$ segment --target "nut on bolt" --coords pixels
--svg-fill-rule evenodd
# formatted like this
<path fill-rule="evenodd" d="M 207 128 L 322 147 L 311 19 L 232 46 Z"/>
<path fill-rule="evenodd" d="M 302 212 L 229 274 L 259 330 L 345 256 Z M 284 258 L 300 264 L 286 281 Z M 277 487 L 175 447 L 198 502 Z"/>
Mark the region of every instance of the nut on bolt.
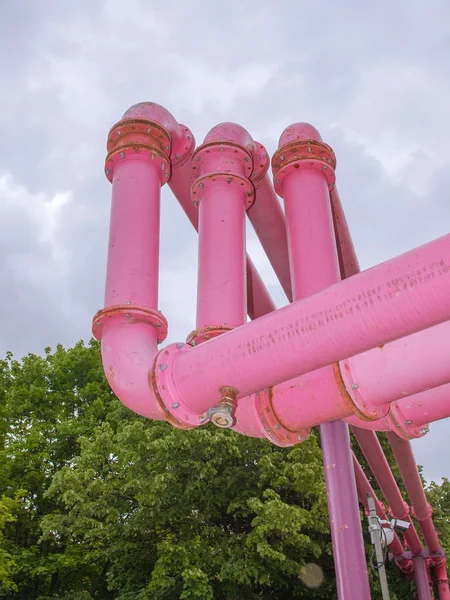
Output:
<path fill-rule="evenodd" d="M 221 428 L 231 428 L 235 423 L 234 413 L 235 409 L 236 399 L 238 393 L 238 389 L 228 386 L 224 386 L 219 389 L 222 396 L 217 406 L 211 408 L 208 412 L 208 417 L 212 423 Z"/>

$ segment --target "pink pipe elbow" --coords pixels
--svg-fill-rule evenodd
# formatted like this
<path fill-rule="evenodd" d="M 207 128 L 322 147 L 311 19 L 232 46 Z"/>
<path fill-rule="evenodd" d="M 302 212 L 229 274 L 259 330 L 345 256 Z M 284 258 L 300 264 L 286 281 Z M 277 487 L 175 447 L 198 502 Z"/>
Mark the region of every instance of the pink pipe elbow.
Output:
<path fill-rule="evenodd" d="M 160 206 L 160 188 L 170 177 L 170 148 L 178 153 L 183 135 L 173 127 L 173 118 L 160 106 L 150 103 L 133 106 L 110 131 L 107 144 L 108 154 L 105 167 L 106 175 L 112 183 L 112 202 L 105 299 L 105 307 L 94 316 L 93 335 L 101 341 L 103 367 L 110 386 L 119 399 L 134 412 L 153 419 L 165 419 L 164 408 L 156 396 L 149 380 L 153 362 L 157 353 L 157 344 L 162 342 L 167 334 L 167 321 L 157 309 L 158 294 Z M 172 128 L 170 133 L 163 125 Z"/>

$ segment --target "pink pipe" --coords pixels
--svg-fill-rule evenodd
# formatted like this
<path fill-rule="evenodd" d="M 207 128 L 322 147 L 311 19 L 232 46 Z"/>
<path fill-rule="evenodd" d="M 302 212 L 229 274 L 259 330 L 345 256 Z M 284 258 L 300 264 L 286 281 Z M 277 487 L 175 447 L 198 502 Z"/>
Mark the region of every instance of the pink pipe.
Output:
<path fill-rule="evenodd" d="M 375 433 L 359 429 L 355 427 L 352 430 L 364 455 L 371 470 L 374 475 L 383 494 L 389 504 L 389 510 L 393 517 L 410 522 L 410 526 L 404 535 L 405 540 L 414 554 L 420 553 L 423 548 L 419 537 L 409 514 L 409 507 L 402 497 L 400 491 L 390 468 L 379 441 Z"/>
<path fill-rule="evenodd" d="M 306 162 L 296 166 L 288 165 L 289 147 L 292 138 L 300 142 L 299 147 L 295 146 L 292 150 L 297 155 L 306 139 L 322 140 L 316 130 L 303 124 L 297 124 L 286 129 L 280 138 L 279 149 L 273 159 L 274 177 L 283 183 L 279 186 L 285 201 L 288 246 L 291 269 L 291 277 L 294 299 L 298 300 L 326 288 L 340 279 L 339 266 L 334 236 L 332 215 L 329 200 L 328 181 L 323 170 L 314 169 Z M 357 493 L 351 453 L 348 427 L 343 421 L 321 424 L 320 435 L 324 467 L 338 596 L 342 599 L 357 597 L 370 599 L 370 593 L 358 504 Z M 321 387 L 323 395 L 327 394 L 327 380 L 323 378 Z M 321 371 L 333 372 L 331 366 Z M 332 388 L 336 387 L 333 379 Z"/>
<path fill-rule="evenodd" d="M 417 596 L 418 600 L 432 600 L 430 588 L 428 575 L 426 562 L 423 556 L 419 555 L 414 557 L 413 556 L 414 570 L 414 575 L 416 586 L 417 592 Z"/>
<path fill-rule="evenodd" d="M 274 191 L 269 175 L 266 173 L 254 182 L 256 194 L 254 203 L 247 212 L 249 219 L 274 270 L 289 301 L 292 302 L 292 287 L 290 277 L 285 218 L 283 211 Z M 262 157 L 266 160 L 267 154 L 263 147 Z M 257 167 L 264 168 L 264 163 L 262 162 Z M 270 162 L 267 158 L 266 168 Z"/>
<path fill-rule="evenodd" d="M 194 205 L 190 196 L 190 190 L 193 183 L 197 176 L 198 165 L 196 160 L 193 164 L 189 161 L 179 165 L 174 165 L 172 169 L 172 175 L 169 182 L 169 186 L 194 228 L 198 231 L 198 212 L 197 205 Z M 254 319 L 271 312 L 277 309 L 255 266 L 247 254 L 246 260 L 247 278 L 247 298 L 248 306 L 247 308 L 250 319 Z"/>
<path fill-rule="evenodd" d="M 199 176 L 192 189 L 192 199 L 198 203 L 199 217 L 199 252 L 197 314 L 197 329 L 214 328 L 218 330 L 229 329 L 242 325 L 246 318 L 245 225 L 245 213 L 248 195 L 253 196 L 253 187 L 246 175 L 250 176 L 251 168 L 244 160 L 249 158 L 244 149 L 248 134 L 244 129 L 232 124 L 225 123 L 213 128 L 206 137 L 203 145 L 196 151 L 195 158 L 199 159 Z"/>
<path fill-rule="evenodd" d="M 438 593 L 439 600 L 450 600 L 450 590 L 448 578 L 446 564 L 446 560 L 444 556 L 443 564 L 435 566 L 435 570 L 436 582 Z"/>
<path fill-rule="evenodd" d="M 223 326 L 230 329 L 245 323 L 246 311 L 245 248 L 245 200 L 239 190 L 226 189 L 227 184 L 219 182 L 204 193 L 199 210 L 199 266 L 197 312 L 197 330 L 210 326 Z"/>
<path fill-rule="evenodd" d="M 366 514 L 369 512 L 367 499 L 367 495 L 370 495 L 374 500 L 377 514 L 381 521 L 388 521 L 388 519 L 384 505 L 380 502 L 356 457 L 354 454 L 352 454 L 355 473 L 356 484 L 359 498 L 364 507 Z M 393 530 L 394 538 L 390 545 L 391 552 L 394 556 L 396 562 L 402 571 L 406 573 L 411 572 L 413 569 L 412 561 L 404 556 L 403 557 L 404 548 L 396 532 Z"/>
<path fill-rule="evenodd" d="M 401 439 L 392 433 L 388 433 L 387 436 L 391 446 L 413 509 L 413 513 L 418 521 L 427 546 L 431 553 L 439 552 L 441 548 L 436 530 L 435 529 L 432 518 L 432 509 L 427 501 L 410 442 Z M 433 562 L 442 563 L 442 556 L 435 559 L 432 558 Z"/>
<path fill-rule="evenodd" d="M 222 385 L 231 385 L 239 390 L 239 398 L 386 343 L 450 319 L 450 279 L 442 268 L 436 269 L 434 277 L 423 281 L 421 285 L 407 286 L 395 294 L 389 289 L 392 279 L 407 278 L 410 273 L 441 260 L 445 266 L 450 260 L 450 236 L 445 236 L 423 246 L 331 286 L 325 290 L 269 314 L 196 348 L 170 349 L 177 354 L 173 367 L 172 377 L 177 381 L 178 392 L 188 402 L 205 411 L 210 406 L 216 392 Z"/>
<path fill-rule="evenodd" d="M 430 423 L 450 417 L 450 384 L 446 384 L 423 392 L 401 400 L 398 403 L 406 419 L 420 426 L 426 426 Z"/>
<path fill-rule="evenodd" d="M 93 334 L 102 341 L 101 348 L 103 367 L 109 383 L 114 392 L 123 403 L 137 413 L 153 419 L 164 419 L 164 413 L 148 383 L 149 372 L 157 351 L 157 346 L 167 335 L 167 322 L 157 310 L 158 293 L 160 206 L 160 186 L 170 177 L 169 134 L 154 127 L 153 116 L 155 112 L 164 116 L 164 108 L 148 105 L 148 115 L 141 109 L 137 114 L 131 109 L 125 113 L 124 118 L 110 130 L 108 141 L 108 154 L 106 162 L 106 173 L 112 184 L 112 203 L 105 300 L 105 308 L 94 317 Z"/>
<path fill-rule="evenodd" d="M 332 186 L 330 195 L 337 246 L 342 278 L 348 278 L 360 272 L 360 268 L 359 264 L 345 215 L 336 186 Z"/>
<path fill-rule="evenodd" d="M 146 162 L 139 160 L 126 159 L 115 166 L 112 187 L 112 200 L 105 298 L 105 306 L 129 303 L 156 308 L 158 295 L 159 249 L 160 195 L 160 166 L 154 162 Z"/>

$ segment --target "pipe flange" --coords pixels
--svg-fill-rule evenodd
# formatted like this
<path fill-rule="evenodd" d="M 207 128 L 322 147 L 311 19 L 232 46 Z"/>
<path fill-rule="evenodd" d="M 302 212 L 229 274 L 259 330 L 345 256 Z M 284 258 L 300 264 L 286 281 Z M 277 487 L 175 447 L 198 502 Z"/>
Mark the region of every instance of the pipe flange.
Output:
<path fill-rule="evenodd" d="M 194 346 L 214 338 L 233 329 L 232 327 L 224 326 L 209 326 L 201 329 L 195 330 L 189 334 L 186 340 L 186 343 Z"/>
<path fill-rule="evenodd" d="M 389 505 L 388 510 L 391 516 L 395 519 L 411 522 L 410 517 L 410 507 L 407 502 L 403 501 L 404 510 L 405 510 L 404 514 L 401 515 L 394 513 L 390 506 Z"/>
<path fill-rule="evenodd" d="M 345 396 L 351 405 L 354 413 L 358 418 L 364 421 L 374 421 L 385 418 L 389 412 L 389 402 L 378 406 L 367 401 L 360 389 L 359 385 L 354 379 L 352 373 L 350 360 L 342 360 L 334 366 L 335 377 L 341 394 Z"/>
<path fill-rule="evenodd" d="M 136 118 L 126 119 L 121 120 L 112 127 L 108 135 L 107 146 L 108 153 L 125 146 L 139 144 L 151 148 L 156 147 L 165 152 L 168 158 L 170 154 L 171 144 L 171 137 L 168 131 L 158 123 L 145 119 Z"/>
<path fill-rule="evenodd" d="M 192 157 L 195 147 L 195 139 L 191 131 L 187 126 L 180 124 L 180 127 L 183 131 L 183 138 L 176 146 L 173 140 L 170 157 L 171 163 L 173 168 L 181 166 L 185 163 Z"/>
<path fill-rule="evenodd" d="M 386 418 L 392 430 L 397 436 L 406 441 L 423 437 L 429 432 L 429 425 L 423 425 L 419 426 L 412 421 L 407 419 L 404 415 L 402 410 L 399 405 L 398 401 L 395 401 L 390 404 L 389 412 Z"/>
<path fill-rule="evenodd" d="M 194 412 L 183 400 L 178 391 L 172 375 L 173 369 L 172 370 L 173 363 L 180 352 L 185 352 L 191 349 L 190 345 L 182 343 L 170 344 L 156 355 L 150 377 L 150 381 L 159 404 L 167 420 L 173 425 L 178 428 L 187 429 L 198 427 L 207 421 L 204 415 Z"/>
<path fill-rule="evenodd" d="M 283 184 L 286 177 L 291 173 L 300 168 L 313 168 L 321 171 L 327 179 L 329 187 L 334 187 L 336 179 L 335 175 L 336 159 L 334 152 L 331 147 L 324 143 L 314 140 L 296 140 L 285 144 L 274 153 L 272 160 L 272 169 L 274 180 L 274 189 L 279 196 L 283 198 Z"/>
<path fill-rule="evenodd" d="M 255 190 L 253 184 L 247 177 L 231 173 L 217 172 L 219 173 L 212 172 L 197 178 L 191 188 L 191 196 L 193 205 L 198 207 L 204 192 L 211 186 L 215 186 L 219 182 L 223 182 L 230 186 L 230 189 L 235 189 L 241 191 L 245 196 L 245 207 L 247 211 L 252 205 L 255 199 Z"/>
<path fill-rule="evenodd" d="M 160 344 L 166 339 L 168 331 L 168 324 L 166 319 L 160 311 L 153 309 L 136 305 L 128 304 L 120 304 L 106 307 L 98 311 L 94 317 L 92 327 L 92 331 L 94 336 L 97 340 L 101 340 L 104 326 L 110 319 L 121 319 L 124 324 L 147 323 L 153 326 L 158 334 L 157 344 Z"/>
<path fill-rule="evenodd" d="M 229 141 L 212 141 L 201 145 L 194 151 L 192 167 L 197 174 L 201 168 L 202 158 L 210 158 L 205 155 L 217 154 L 219 159 L 220 166 L 218 172 L 230 173 L 232 176 L 239 168 L 246 177 L 250 178 L 253 171 L 253 161 L 251 153 L 240 145 Z"/>
<path fill-rule="evenodd" d="M 164 151 L 156 147 L 149 148 L 146 144 L 136 144 L 138 143 L 118 148 L 111 151 L 107 156 L 105 166 L 105 173 L 109 181 L 112 182 L 115 167 L 121 160 L 140 160 L 148 162 L 154 162 L 160 173 L 160 182 L 162 186 L 169 181 L 171 174 L 171 168 L 170 161 Z"/>
<path fill-rule="evenodd" d="M 257 414 L 264 430 L 263 432 L 266 438 L 279 447 L 289 447 L 302 442 L 308 438 L 310 432 L 310 428 L 306 428 L 296 431 L 287 429 L 279 420 L 272 406 L 272 387 L 255 393 L 255 406 Z"/>
<path fill-rule="evenodd" d="M 255 187 L 258 187 L 258 182 L 263 179 L 267 172 L 270 166 L 270 158 L 268 153 L 265 147 L 261 144 L 255 141 L 255 148 L 253 152 L 252 151 L 253 170 L 250 176 L 250 180 L 255 184 Z"/>

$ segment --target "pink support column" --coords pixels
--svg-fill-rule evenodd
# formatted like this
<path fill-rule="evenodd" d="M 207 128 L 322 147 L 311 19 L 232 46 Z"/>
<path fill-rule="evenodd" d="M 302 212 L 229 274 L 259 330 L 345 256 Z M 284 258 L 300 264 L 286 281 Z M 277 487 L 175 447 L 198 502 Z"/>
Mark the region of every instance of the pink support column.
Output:
<path fill-rule="evenodd" d="M 158 301 L 160 202 L 160 187 L 170 178 L 170 134 L 155 124 L 151 114 L 134 114 L 131 108 L 110 131 L 107 145 L 108 153 L 105 169 L 107 177 L 112 183 L 112 202 L 105 299 L 105 308 L 94 315 L 93 332 L 96 338 L 101 340 L 102 361 L 109 384 L 119 399 L 136 413 L 155 419 L 163 419 L 164 415 L 148 383 L 149 371 L 157 351 L 157 345 L 167 336 L 167 321 L 157 309 Z"/>
<path fill-rule="evenodd" d="M 325 172 L 331 173 L 334 166 L 334 155 L 329 147 L 322 143 L 319 133 L 309 125 L 297 124 L 286 129 L 280 139 L 279 149 L 273 158 L 274 175 L 280 195 L 284 196 L 293 293 L 295 300 L 306 297 L 329 286 L 339 280 L 339 269 L 328 190 L 329 178 Z M 341 420 L 321 425 L 320 434 L 323 457 L 338 594 L 341 600 L 370 599 L 370 593 L 355 479 L 353 467 L 348 425 Z M 298 156 L 302 154 L 307 157 L 313 147 L 319 150 L 318 154 L 327 156 L 327 162 L 318 160 L 298 162 Z"/>
<path fill-rule="evenodd" d="M 423 556 L 419 555 L 413 557 L 414 571 L 414 577 L 416 585 L 417 590 L 417 594 L 418 600 L 431 600 L 431 596 L 427 570 L 426 562 Z"/>

